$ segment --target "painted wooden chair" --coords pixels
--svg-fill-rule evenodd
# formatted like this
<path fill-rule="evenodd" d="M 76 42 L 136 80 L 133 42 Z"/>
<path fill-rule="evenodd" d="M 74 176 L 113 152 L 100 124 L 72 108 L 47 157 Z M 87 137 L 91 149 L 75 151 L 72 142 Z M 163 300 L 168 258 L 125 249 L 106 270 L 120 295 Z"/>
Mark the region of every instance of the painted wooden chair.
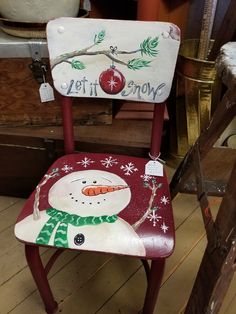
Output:
<path fill-rule="evenodd" d="M 64 18 L 50 21 L 47 27 L 47 36 L 52 74 L 55 88 L 62 96 L 62 107 L 65 148 L 66 155 L 54 162 L 26 203 L 15 225 L 15 236 L 24 243 L 27 261 L 44 303 L 47 313 L 53 313 L 57 308 L 57 304 L 52 294 L 47 278 L 47 274 L 56 258 L 64 249 L 83 250 L 131 256 L 141 259 L 144 265 L 148 281 L 143 313 L 153 313 L 164 270 L 165 259 L 174 251 L 174 226 L 168 184 L 165 172 L 159 158 L 165 103 L 170 92 L 179 46 L 179 29 L 171 23 Z M 150 154 L 149 159 L 108 154 L 74 153 L 72 117 L 72 97 L 95 97 L 121 99 L 156 103 L 154 113 Z M 52 256 L 45 268 L 42 264 L 39 253 L 40 246 L 47 246 L 59 249 Z M 150 269 L 147 260 L 152 260 Z"/>

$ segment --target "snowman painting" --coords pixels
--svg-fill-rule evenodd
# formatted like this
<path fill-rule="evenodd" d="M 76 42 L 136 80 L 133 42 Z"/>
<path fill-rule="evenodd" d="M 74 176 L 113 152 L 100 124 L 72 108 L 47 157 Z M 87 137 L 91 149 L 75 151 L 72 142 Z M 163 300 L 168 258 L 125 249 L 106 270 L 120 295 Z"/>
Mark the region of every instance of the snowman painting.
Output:
<path fill-rule="evenodd" d="M 131 193 L 130 188 L 122 178 L 113 173 L 101 170 L 82 170 L 68 174 L 58 180 L 50 189 L 48 195 L 48 202 L 51 207 L 43 211 L 40 211 L 40 218 L 35 220 L 32 214 L 17 223 L 15 227 L 15 234 L 18 239 L 27 239 L 27 241 L 43 245 L 52 245 L 57 247 L 106 252 L 139 256 L 145 256 L 146 252 L 142 240 L 138 235 L 130 224 L 117 215 L 129 204 L 131 197 Z"/>

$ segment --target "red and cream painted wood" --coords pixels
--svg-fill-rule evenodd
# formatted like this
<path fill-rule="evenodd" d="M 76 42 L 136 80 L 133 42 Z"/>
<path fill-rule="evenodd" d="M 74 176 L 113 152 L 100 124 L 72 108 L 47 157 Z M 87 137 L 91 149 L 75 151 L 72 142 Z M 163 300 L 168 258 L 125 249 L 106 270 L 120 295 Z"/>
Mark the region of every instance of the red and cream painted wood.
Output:
<path fill-rule="evenodd" d="M 153 312 L 164 269 L 165 258 L 173 253 L 174 243 L 174 225 L 167 179 L 158 160 L 160 149 L 165 102 L 170 92 L 179 45 L 179 30 L 175 25 L 167 23 L 108 20 L 62 18 L 49 22 L 47 30 L 49 52 L 55 88 L 62 94 L 62 106 L 65 147 L 66 155 L 57 160 L 50 168 L 26 203 L 15 225 L 15 236 L 26 245 L 26 257 L 48 313 L 53 313 L 57 307 L 47 280 L 47 274 L 58 254 L 53 255 L 45 269 L 40 261 L 38 246 L 56 247 L 62 249 L 84 250 L 123 255 L 141 258 L 144 264 L 148 279 L 148 283 L 143 312 L 148 314 Z M 155 103 L 150 152 L 150 159 L 108 154 L 74 153 L 72 105 L 72 97 L 95 97 L 123 99 Z M 152 265 L 149 271 L 147 259 L 152 259 Z"/>

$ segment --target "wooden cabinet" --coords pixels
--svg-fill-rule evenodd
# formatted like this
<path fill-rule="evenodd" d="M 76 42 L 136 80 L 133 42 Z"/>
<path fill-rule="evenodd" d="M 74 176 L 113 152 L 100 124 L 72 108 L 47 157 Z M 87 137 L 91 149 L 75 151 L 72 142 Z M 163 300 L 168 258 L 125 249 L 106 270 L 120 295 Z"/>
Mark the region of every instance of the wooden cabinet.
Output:
<path fill-rule="evenodd" d="M 39 90 L 40 84 L 36 81 L 30 68 L 33 59 L 27 58 L 0 58 L 0 66 L 1 70 L 0 83 L 0 127 L 9 126 L 20 126 L 24 125 L 33 126 L 61 125 L 61 117 L 59 101 L 59 96 L 55 91 L 55 101 L 43 102 L 40 101 Z M 74 106 L 75 116 L 76 122 L 79 124 L 91 125 L 112 124 L 112 103 L 110 100 L 90 99 L 77 99 L 81 106 Z M 46 80 L 52 85 L 52 79 L 49 70 L 46 76 Z M 48 59 L 43 59 L 44 64 L 49 68 Z"/>
<path fill-rule="evenodd" d="M 49 166 L 55 159 L 63 154 L 62 128 L 59 126 L 50 126 L 46 127 L 16 127 L 0 128 L 0 195 L 7 195 L 25 197 L 29 195 Z M 80 125 L 75 127 L 76 149 L 81 151 L 96 152 L 100 152 L 104 153 L 108 151 L 112 153 L 121 154 L 129 154 L 135 156 L 148 156 L 148 149 L 150 141 L 151 124 L 150 121 L 139 121 L 115 120 L 111 125 L 90 125 L 92 126 Z"/>
<path fill-rule="evenodd" d="M 46 45 L 45 40 L 30 40 L 22 38 L 16 38 L 0 32 L 0 66 L 1 70 L 0 83 L 0 194 L 25 197 L 30 193 L 50 164 L 55 158 L 63 152 L 62 135 L 54 137 L 54 127 L 61 125 L 61 115 L 59 101 L 59 95 L 55 92 L 55 101 L 41 102 L 39 94 L 39 89 L 40 85 L 34 76 L 30 66 L 33 61 L 31 57 L 31 44 L 35 44 L 39 46 L 39 52 L 42 57 L 42 62 L 49 68 Z M 110 125 L 112 122 L 112 102 L 109 100 L 93 99 L 78 99 L 79 107 L 75 102 L 74 109 L 74 115 L 77 125 Z M 52 85 L 52 78 L 48 70 L 45 77 L 46 81 Z M 46 132 L 41 131 L 48 127 L 52 128 Z M 21 127 L 26 127 L 23 133 Z M 37 128 L 42 128 L 40 133 Z"/>

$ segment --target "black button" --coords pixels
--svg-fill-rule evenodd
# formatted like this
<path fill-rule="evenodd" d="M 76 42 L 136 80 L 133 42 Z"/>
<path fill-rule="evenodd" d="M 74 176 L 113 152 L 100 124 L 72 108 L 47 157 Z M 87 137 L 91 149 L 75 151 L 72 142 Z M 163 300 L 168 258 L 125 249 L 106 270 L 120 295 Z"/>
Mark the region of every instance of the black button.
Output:
<path fill-rule="evenodd" d="M 85 236 L 81 233 L 77 234 L 74 238 L 74 241 L 75 245 L 79 245 L 78 246 L 82 245 L 85 241 Z"/>

